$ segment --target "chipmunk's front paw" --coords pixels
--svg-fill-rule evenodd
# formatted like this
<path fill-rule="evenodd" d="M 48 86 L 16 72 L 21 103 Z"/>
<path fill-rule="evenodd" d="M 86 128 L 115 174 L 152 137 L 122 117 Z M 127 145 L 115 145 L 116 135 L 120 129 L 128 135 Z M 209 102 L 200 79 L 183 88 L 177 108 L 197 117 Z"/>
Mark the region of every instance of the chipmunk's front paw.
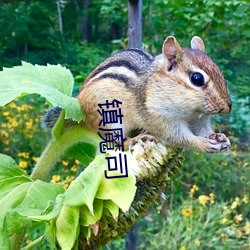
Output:
<path fill-rule="evenodd" d="M 207 151 L 210 152 L 218 152 L 227 150 L 230 146 L 230 142 L 229 140 L 224 134 L 220 133 L 213 133 L 215 134 L 211 134 L 208 139 L 208 147 Z"/>

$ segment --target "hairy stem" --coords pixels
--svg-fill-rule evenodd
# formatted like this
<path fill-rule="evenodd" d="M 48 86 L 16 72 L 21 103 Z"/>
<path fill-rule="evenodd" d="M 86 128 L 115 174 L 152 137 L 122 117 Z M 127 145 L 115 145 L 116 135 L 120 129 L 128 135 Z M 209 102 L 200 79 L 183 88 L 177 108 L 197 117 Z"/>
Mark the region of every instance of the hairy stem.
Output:
<path fill-rule="evenodd" d="M 70 147 L 75 144 L 79 142 L 85 142 L 94 145 L 96 149 L 96 153 L 99 153 L 99 145 L 101 138 L 95 133 L 79 125 L 75 125 L 64 130 L 60 138 L 52 138 L 48 144 L 46 148 L 39 159 L 30 177 L 34 180 L 40 179 L 45 181 L 49 174 L 63 153 Z"/>

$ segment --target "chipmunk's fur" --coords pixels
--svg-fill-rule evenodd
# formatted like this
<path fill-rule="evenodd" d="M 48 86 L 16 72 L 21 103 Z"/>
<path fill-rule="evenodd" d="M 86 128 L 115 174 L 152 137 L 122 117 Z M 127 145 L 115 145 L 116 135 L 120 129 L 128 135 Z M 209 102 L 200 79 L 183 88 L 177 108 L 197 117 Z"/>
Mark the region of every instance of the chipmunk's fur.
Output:
<path fill-rule="evenodd" d="M 181 147 L 194 147 L 207 152 L 216 152 L 228 148 L 230 144 L 228 139 L 222 134 L 214 134 L 208 115 L 217 113 L 224 114 L 229 113 L 231 109 L 231 104 L 225 80 L 221 72 L 217 66 L 204 52 L 205 47 L 202 39 L 196 36 L 191 40 L 191 48 L 181 48 L 177 41 L 174 37 L 170 36 L 165 41 L 162 48 L 162 54 L 155 57 L 139 49 L 128 49 L 117 53 L 108 58 L 89 74 L 84 84 L 77 97 L 86 113 L 87 117 L 83 125 L 92 130 L 98 131 L 101 117 L 97 110 L 99 109 L 98 104 L 104 104 L 107 99 L 110 103 L 115 99 L 122 102 L 123 125 L 122 125 L 124 136 L 127 137 L 132 129 L 142 129 L 164 144 Z M 193 78 L 200 78 L 202 74 L 204 80 L 203 84 L 192 83 Z M 106 124 L 105 128 L 115 128 L 114 124 Z"/>

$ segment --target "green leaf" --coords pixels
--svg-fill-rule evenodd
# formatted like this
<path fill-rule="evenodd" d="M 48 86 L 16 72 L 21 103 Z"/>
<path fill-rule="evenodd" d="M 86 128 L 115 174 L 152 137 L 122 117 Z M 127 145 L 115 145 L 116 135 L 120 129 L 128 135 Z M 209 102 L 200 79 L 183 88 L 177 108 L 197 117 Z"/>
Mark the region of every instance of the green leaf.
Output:
<path fill-rule="evenodd" d="M 78 207 L 74 207 L 66 205 L 64 205 L 56 221 L 56 237 L 62 249 L 67 250 L 71 250 L 73 247 L 78 236 L 79 232 L 79 220 L 80 208 Z"/>
<path fill-rule="evenodd" d="M 80 207 L 80 225 L 83 226 L 87 226 L 95 224 L 102 216 L 103 212 L 103 200 L 95 199 L 93 203 L 94 214 L 92 214 L 86 205 Z"/>
<path fill-rule="evenodd" d="M 128 211 L 131 204 L 134 198 L 136 190 L 136 180 L 134 176 L 130 175 L 127 177 L 122 178 L 106 179 L 104 176 L 103 178 L 98 189 L 96 196 L 96 198 L 108 200 L 111 200 L 121 208 L 123 212 L 124 212 Z"/>
<path fill-rule="evenodd" d="M 45 235 L 46 239 L 50 242 L 51 248 L 52 249 L 56 249 L 55 244 L 56 246 L 56 230 L 55 221 L 51 221 L 46 227 L 45 231 Z"/>
<path fill-rule="evenodd" d="M 42 212 L 47 206 L 48 201 L 52 200 L 56 200 L 55 199 L 58 194 L 64 193 L 64 189 L 61 185 L 50 183 L 43 182 L 39 180 L 38 180 L 34 182 L 33 182 L 28 191 L 26 196 L 20 205 L 20 208 L 24 208 L 28 212 L 29 209 L 36 209 Z"/>
<path fill-rule="evenodd" d="M 25 176 L 28 178 L 27 174 L 21 169 L 11 157 L 6 155 L 0 154 L 0 181 L 3 180 L 14 177 L 21 176 Z"/>
<path fill-rule="evenodd" d="M 108 210 L 111 214 L 114 219 L 116 219 L 118 217 L 119 213 L 119 208 L 113 201 L 109 200 L 104 200 L 103 207 L 107 209 L 108 209 Z"/>
<path fill-rule="evenodd" d="M 85 236 L 84 237 L 84 238 L 89 239 L 91 237 L 92 231 L 91 227 L 85 227 L 81 226 L 80 229 L 81 235 Z"/>
<path fill-rule="evenodd" d="M 3 180 L 0 181 L 0 202 L 2 198 L 3 198 L 14 189 L 18 186 L 22 184 L 23 183 L 27 182 L 31 182 L 30 178 L 29 178 L 26 176 L 16 176 L 18 177 L 13 177 Z"/>
<path fill-rule="evenodd" d="M 19 168 L 12 158 L 4 155 L 0 155 L 1 162 L 0 167 L 0 201 L 1 205 L 0 216 L 0 233 L 5 239 L 2 244 L 2 249 L 9 244 L 9 239 L 7 238 L 15 233 L 21 233 L 23 228 L 30 223 L 30 218 L 26 216 L 41 216 L 44 211 L 50 212 L 52 210 L 50 217 L 54 216 L 53 218 L 59 214 L 62 204 L 62 200 L 55 198 L 60 194 L 64 192 L 63 186 L 50 183 L 46 183 L 39 180 L 32 182 L 30 178 L 26 174 L 26 173 Z M 58 203 L 58 207 L 50 205 L 55 199 Z"/>
<path fill-rule="evenodd" d="M 10 192 L 3 198 L 1 200 L 0 221 L 4 219 L 3 218 L 7 210 L 14 208 L 21 204 L 25 197 L 28 191 L 32 184 L 32 182 L 27 182 L 29 183 L 24 183 L 20 185 L 15 188 Z"/>
<path fill-rule="evenodd" d="M 9 250 L 11 249 L 10 245 L 10 241 L 7 233 L 2 230 L 4 229 L 1 229 L 1 224 L 0 226 L 0 249 L 3 250 Z"/>
<path fill-rule="evenodd" d="M 106 160 L 104 155 L 98 155 L 82 173 L 72 182 L 67 190 L 66 189 L 64 204 L 66 204 L 72 206 L 78 206 L 87 205 L 87 206 L 92 214 L 93 214 L 93 202 L 97 191 L 101 181 L 104 175 L 104 170 L 107 164 Z"/>
<path fill-rule="evenodd" d="M 2 72 L 0 72 L 0 107 L 8 103 L 13 100 L 18 96 L 36 93 L 44 97 L 54 106 L 59 106 L 65 110 L 66 114 L 66 118 L 71 118 L 74 120 L 78 121 L 78 122 L 84 118 L 83 110 L 80 104 L 76 98 L 71 97 L 73 89 L 74 80 L 70 71 L 64 67 L 60 65 L 49 65 L 45 66 L 33 65 L 22 61 L 22 66 L 17 66 L 13 68 L 4 68 Z"/>
<path fill-rule="evenodd" d="M 56 202 L 50 201 L 52 202 L 48 202 L 48 205 L 43 212 L 42 215 L 26 215 L 30 218 L 34 220 L 40 221 L 44 221 L 49 222 L 53 220 L 58 216 L 63 205 L 61 200 L 58 203 L 58 197 L 62 196 L 63 195 L 59 194 L 56 199 Z"/>
<path fill-rule="evenodd" d="M 4 219 L 3 227 L 2 231 L 4 231 L 5 232 L 7 237 L 8 237 L 14 234 L 22 234 L 23 232 L 23 228 L 30 224 L 32 222 L 26 217 L 22 217 L 15 209 L 11 209 L 11 210 L 6 211 Z"/>
<path fill-rule="evenodd" d="M 91 162 L 92 162 L 95 157 L 96 151 L 95 146 L 88 143 L 83 142 L 79 142 L 68 149 L 66 153 L 67 154 L 75 159 L 76 159 L 83 163 L 83 164 L 87 165 Z"/>

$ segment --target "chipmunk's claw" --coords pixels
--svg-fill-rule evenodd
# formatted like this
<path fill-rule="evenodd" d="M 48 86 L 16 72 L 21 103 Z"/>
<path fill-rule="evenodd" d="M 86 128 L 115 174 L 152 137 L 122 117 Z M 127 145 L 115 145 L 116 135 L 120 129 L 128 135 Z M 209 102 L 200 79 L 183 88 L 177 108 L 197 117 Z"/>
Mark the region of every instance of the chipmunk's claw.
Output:
<path fill-rule="evenodd" d="M 209 152 L 215 152 L 226 151 L 230 146 L 230 142 L 229 140 L 224 134 L 220 133 L 214 133 L 209 136 Z"/>

